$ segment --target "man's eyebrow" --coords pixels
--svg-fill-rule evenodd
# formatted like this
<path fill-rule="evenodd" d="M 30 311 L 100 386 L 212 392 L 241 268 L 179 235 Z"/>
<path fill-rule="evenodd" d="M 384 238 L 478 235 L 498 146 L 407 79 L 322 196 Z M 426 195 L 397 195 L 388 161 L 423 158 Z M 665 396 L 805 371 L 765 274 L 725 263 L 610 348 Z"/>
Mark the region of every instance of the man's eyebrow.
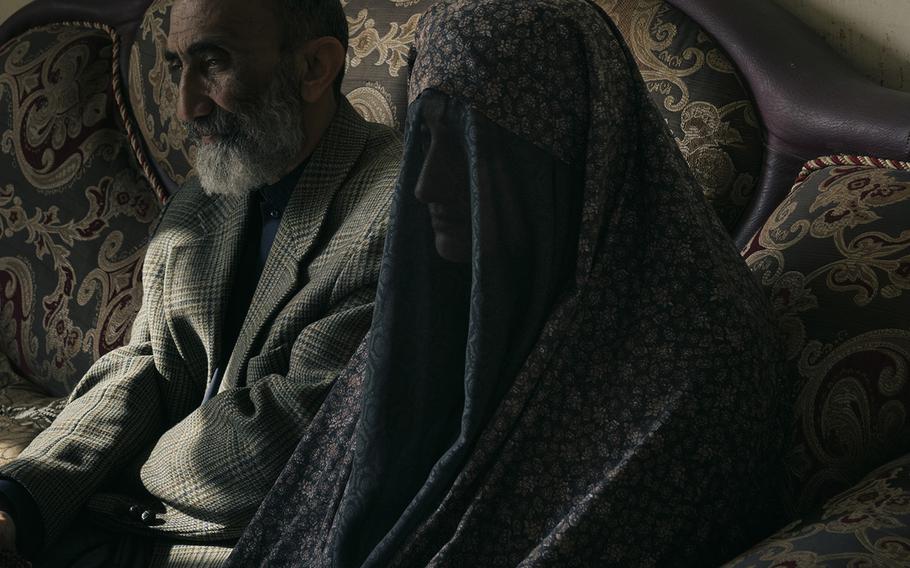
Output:
<path fill-rule="evenodd" d="M 187 56 L 193 56 L 202 53 L 217 51 L 218 52 L 224 52 L 228 51 L 225 47 L 213 41 L 200 41 L 194 43 L 187 48 Z M 179 60 L 179 55 L 174 51 L 170 50 L 166 50 L 164 56 L 166 61 L 170 62 Z"/>

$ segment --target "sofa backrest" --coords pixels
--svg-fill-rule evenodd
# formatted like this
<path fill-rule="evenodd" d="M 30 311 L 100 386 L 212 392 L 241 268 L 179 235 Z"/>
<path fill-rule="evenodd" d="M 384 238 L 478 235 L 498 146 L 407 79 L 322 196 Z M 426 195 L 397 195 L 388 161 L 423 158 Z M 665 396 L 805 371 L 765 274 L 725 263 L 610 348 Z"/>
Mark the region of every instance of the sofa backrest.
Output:
<path fill-rule="evenodd" d="M 757 188 L 734 235 L 739 246 L 748 242 L 789 191 L 794 178 L 804 163 L 817 157 L 840 154 L 906 161 L 910 158 L 910 93 L 885 88 L 865 78 L 834 52 L 819 35 L 771 0 L 666 0 L 691 18 L 724 47 L 752 95 L 763 134 L 764 156 Z"/>
<path fill-rule="evenodd" d="M 745 259 L 766 290 L 779 319 L 797 397 L 792 441 L 787 459 L 788 498 L 795 512 L 805 513 L 855 483 L 874 467 L 910 451 L 910 268 L 910 163 L 848 156 L 839 156 L 811 161 L 800 182 L 772 214 L 744 251 Z"/>
<path fill-rule="evenodd" d="M 170 24 L 169 19 L 170 10 L 173 0 L 158 0 L 151 3 L 139 24 L 129 55 L 128 93 L 133 116 L 137 123 L 150 160 L 163 187 L 169 195 L 176 192 L 190 174 L 195 148 L 188 140 L 186 130 L 175 116 L 177 92 L 165 59 L 166 40 Z"/>
<path fill-rule="evenodd" d="M 159 203 L 137 161 L 123 126 L 126 109 L 118 84 L 113 80 L 119 46 L 115 31 L 98 23 L 74 23 L 32 27 L 0 49 L 0 356 L 6 356 L 17 370 L 52 395 L 67 394 L 96 358 L 125 341 L 140 300 L 140 276 L 144 247 L 159 209 Z"/>
<path fill-rule="evenodd" d="M 596 0 L 616 24 L 634 57 L 654 104 L 662 113 L 674 138 L 706 196 L 729 232 L 734 233 L 756 189 L 763 160 L 763 150 L 761 126 L 750 94 L 736 66 L 731 62 L 724 49 L 691 18 L 664 0 Z"/>
<path fill-rule="evenodd" d="M 802 164 L 817 156 L 837 153 L 876 156 L 900 160 L 910 159 L 910 114 L 899 111 L 910 103 L 910 94 L 883 88 L 862 77 L 831 50 L 818 35 L 773 2 L 765 0 L 738 0 L 734 9 L 728 0 L 590 0 L 606 10 L 628 43 L 652 95 L 707 196 L 740 246 L 747 242 L 788 191 Z M 155 3 L 143 19 L 148 0 L 123 0 L 114 11 L 107 0 L 35 0 L 0 28 L 0 43 L 7 39 L 11 30 L 62 19 L 86 19 L 106 23 L 116 29 L 124 46 L 121 63 L 151 166 L 150 184 L 161 193 L 175 190 L 188 171 L 191 148 L 181 148 L 179 128 L 166 117 L 173 93 L 162 81 L 155 42 L 167 28 L 166 0 Z M 404 115 L 404 64 L 420 14 L 436 0 L 343 0 L 352 30 L 345 90 L 361 111 L 376 120 L 401 125 Z M 137 49 L 143 54 L 141 63 L 135 56 Z"/>
<path fill-rule="evenodd" d="M 809 506 L 907 445 L 908 363 L 904 341 L 907 282 L 906 178 L 901 166 L 910 156 L 910 95 L 874 86 L 843 64 L 813 33 L 768 0 L 738 0 L 734 10 L 728 0 L 595 0 L 614 20 L 635 58 L 650 93 L 704 190 L 728 228 L 746 248 L 746 258 L 767 288 L 786 327 L 795 388 L 800 390 L 794 444 L 789 460 L 795 507 Z M 176 190 L 189 174 L 194 150 L 173 114 L 175 91 L 162 57 L 171 0 L 128 0 L 113 14 L 108 0 L 36 0 L 0 28 L 0 45 L 15 35 L 17 40 L 0 48 L 0 310 L 0 348 L 24 374 L 54 393 L 65 393 L 95 358 L 126 340 L 139 300 L 141 254 L 161 199 Z M 374 120 L 402 128 L 405 115 L 406 61 L 420 15 L 434 0 L 345 0 L 352 35 L 344 91 L 359 112 Z M 877 155 L 893 161 L 840 157 L 816 162 L 839 167 L 817 173 L 791 193 L 792 181 L 805 161 L 830 152 Z M 46 27 L 55 17 L 71 23 Z"/>
<path fill-rule="evenodd" d="M 671 131 L 705 193 L 729 231 L 734 231 L 756 188 L 763 156 L 761 131 L 749 93 L 723 49 L 690 18 L 662 0 L 597 0 L 612 18 L 629 45 L 656 105 L 663 112 Z M 406 109 L 407 60 L 421 14 L 438 0 L 413 0 L 397 2 L 378 2 L 374 0 L 351 0 L 345 3 L 350 29 L 350 43 L 343 91 L 360 113 L 371 120 L 403 129 Z M 139 28 L 131 52 L 129 66 L 130 102 L 151 157 L 168 191 L 175 191 L 189 173 L 194 149 L 187 141 L 185 132 L 172 113 L 177 92 L 164 62 L 164 43 L 169 27 L 169 10 L 174 0 L 153 1 Z"/>

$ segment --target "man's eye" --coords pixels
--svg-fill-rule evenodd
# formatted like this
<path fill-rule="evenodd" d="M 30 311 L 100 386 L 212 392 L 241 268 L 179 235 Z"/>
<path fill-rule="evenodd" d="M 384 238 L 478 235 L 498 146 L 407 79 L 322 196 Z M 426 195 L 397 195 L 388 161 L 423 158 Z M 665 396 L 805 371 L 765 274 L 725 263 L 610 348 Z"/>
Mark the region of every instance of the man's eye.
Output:
<path fill-rule="evenodd" d="M 217 58 L 208 58 L 203 60 L 203 64 L 206 69 L 219 69 L 223 67 L 225 62 L 221 59 Z"/>
<path fill-rule="evenodd" d="M 177 73 L 181 70 L 183 66 L 181 61 L 177 60 L 171 60 L 167 62 L 167 68 L 172 74 Z"/>

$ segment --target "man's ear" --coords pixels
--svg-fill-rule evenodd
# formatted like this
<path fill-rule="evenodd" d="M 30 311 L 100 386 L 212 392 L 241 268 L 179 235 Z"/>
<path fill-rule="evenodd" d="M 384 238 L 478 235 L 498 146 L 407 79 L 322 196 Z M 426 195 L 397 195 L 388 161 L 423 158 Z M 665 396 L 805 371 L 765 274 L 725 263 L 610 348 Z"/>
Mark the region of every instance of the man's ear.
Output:
<path fill-rule="evenodd" d="M 309 103 L 313 103 L 321 99 L 327 91 L 331 92 L 335 80 L 345 64 L 345 50 L 337 38 L 327 36 L 314 39 L 305 43 L 298 52 L 298 68 L 302 70 L 302 98 Z"/>

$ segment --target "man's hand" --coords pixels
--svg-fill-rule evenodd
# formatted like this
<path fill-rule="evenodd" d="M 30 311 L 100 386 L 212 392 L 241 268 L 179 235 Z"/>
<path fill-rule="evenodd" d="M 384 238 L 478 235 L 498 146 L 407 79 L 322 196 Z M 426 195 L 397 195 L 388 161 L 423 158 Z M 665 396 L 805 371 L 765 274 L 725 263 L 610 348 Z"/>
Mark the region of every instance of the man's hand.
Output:
<path fill-rule="evenodd" d="M 11 551 L 15 552 L 16 532 L 15 525 L 11 516 L 0 510 L 0 551 Z"/>

